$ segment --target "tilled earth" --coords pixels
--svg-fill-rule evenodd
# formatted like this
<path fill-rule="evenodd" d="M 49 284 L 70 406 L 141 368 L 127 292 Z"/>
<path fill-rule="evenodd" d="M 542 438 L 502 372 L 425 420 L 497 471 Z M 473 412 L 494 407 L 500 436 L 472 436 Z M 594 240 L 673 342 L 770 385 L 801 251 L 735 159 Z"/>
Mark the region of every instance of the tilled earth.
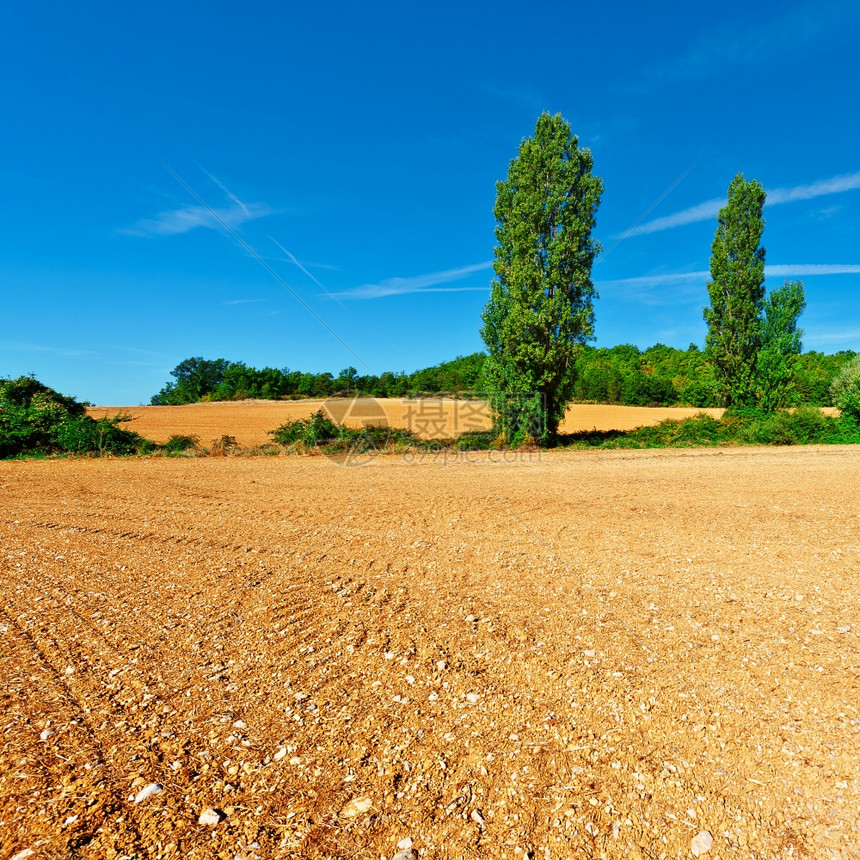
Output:
<path fill-rule="evenodd" d="M 342 467 L 321 457 L 87 460 L 0 463 L 0 858 L 393 858 L 643 858 L 860 857 L 860 614 L 860 450 L 833 448 L 519 454 L 502 463 L 499 452 L 414 461 L 383 456 L 361 467 Z"/>

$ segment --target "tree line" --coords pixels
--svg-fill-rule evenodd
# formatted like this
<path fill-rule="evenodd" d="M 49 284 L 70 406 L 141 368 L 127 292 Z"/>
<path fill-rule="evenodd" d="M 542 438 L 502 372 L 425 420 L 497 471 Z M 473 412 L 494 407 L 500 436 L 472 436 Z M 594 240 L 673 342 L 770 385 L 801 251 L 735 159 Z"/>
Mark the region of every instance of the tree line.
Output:
<path fill-rule="evenodd" d="M 597 358 L 585 346 L 594 338 L 596 292 L 590 271 L 602 248 L 592 236 L 604 182 L 593 174 L 592 152 L 581 147 L 563 116 L 540 115 L 532 138 L 524 138 L 504 180 L 496 185 L 494 273 L 489 300 L 483 311 L 481 333 L 488 350 L 480 384 L 488 391 L 498 431 L 510 444 L 554 445 L 568 404 L 576 398 L 633 403 L 686 403 L 771 414 L 801 402 L 824 404 L 832 397 L 841 405 L 848 402 L 849 394 L 831 394 L 826 386 L 838 364 L 854 367 L 846 353 L 832 361 L 814 354 L 804 360 L 798 319 L 806 306 L 802 282 L 788 282 L 766 294 L 763 208 L 766 194 L 761 184 L 738 173 L 729 185 L 727 204 L 719 212 L 710 258 L 709 305 L 702 310 L 708 327 L 704 355 L 691 348 L 685 354 L 657 345 L 653 365 L 633 348 L 618 347 Z M 853 391 L 857 384 L 849 373 L 846 390 Z"/>
<path fill-rule="evenodd" d="M 176 405 L 217 400 L 322 398 L 334 396 L 403 397 L 430 396 L 487 396 L 481 379 L 487 356 L 479 352 L 410 373 L 399 372 L 359 375 L 352 366 L 335 375 L 331 373 L 312 373 L 270 368 L 257 369 L 242 362 L 197 357 L 185 359 L 170 374 L 175 378 L 150 399 L 153 405 Z M 573 401 L 644 406 L 671 406 L 714 407 L 722 404 L 713 366 L 706 353 L 693 343 L 685 351 L 658 343 L 644 351 L 629 343 L 605 349 L 584 345 L 574 362 Z M 831 355 L 812 351 L 794 356 L 788 385 L 790 404 L 834 405 L 829 387 L 841 368 L 857 354 L 848 350 Z"/>

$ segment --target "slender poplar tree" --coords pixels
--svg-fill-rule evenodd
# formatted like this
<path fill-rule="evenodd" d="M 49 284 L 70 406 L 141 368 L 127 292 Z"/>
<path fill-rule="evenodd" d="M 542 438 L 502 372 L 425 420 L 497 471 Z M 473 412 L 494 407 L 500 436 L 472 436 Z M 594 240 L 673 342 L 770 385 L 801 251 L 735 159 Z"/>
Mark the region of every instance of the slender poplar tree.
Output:
<path fill-rule="evenodd" d="M 483 384 L 491 393 L 491 403 L 508 442 L 531 438 L 543 445 L 553 440 L 573 394 L 575 360 L 583 344 L 593 337 L 594 318 L 593 303 L 597 296 L 591 277 L 591 267 L 601 247 L 591 236 L 603 188 L 602 180 L 592 174 L 592 152 L 578 147 L 578 139 L 562 116 L 543 113 L 537 122 L 534 137 L 521 141 L 517 157 L 511 160 L 506 181 L 498 181 L 494 214 L 497 222 L 494 273 L 490 298 L 484 310 L 481 333 L 489 352 L 483 371 Z"/>
<path fill-rule="evenodd" d="M 723 404 L 727 407 L 756 406 L 757 361 L 762 335 L 762 315 L 765 295 L 764 284 L 765 248 L 760 244 L 765 222 L 762 215 L 766 194 L 761 184 L 754 180 L 747 182 L 740 172 L 729 185 L 727 205 L 720 210 L 710 264 L 711 281 L 707 284 L 711 303 L 703 312 L 708 326 L 706 344 Z"/>

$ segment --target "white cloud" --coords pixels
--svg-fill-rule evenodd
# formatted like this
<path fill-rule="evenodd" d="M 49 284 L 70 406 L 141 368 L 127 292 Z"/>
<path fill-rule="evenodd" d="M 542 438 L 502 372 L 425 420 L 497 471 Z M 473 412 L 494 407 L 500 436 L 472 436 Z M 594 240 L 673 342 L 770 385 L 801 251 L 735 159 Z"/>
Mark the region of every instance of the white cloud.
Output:
<path fill-rule="evenodd" d="M 808 344 L 841 344 L 846 348 L 856 349 L 860 348 L 860 328 L 856 328 L 849 330 L 845 330 L 810 332 L 804 333 L 804 342 Z"/>
<path fill-rule="evenodd" d="M 860 188 L 860 172 L 852 174 L 842 175 L 808 184 L 785 188 L 778 188 L 767 191 L 766 206 L 778 205 L 853 190 Z M 726 204 L 726 200 L 722 198 L 709 200 L 673 214 L 649 221 L 634 228 L 627 233 L 628 237 L 653 233 L 691 223 L 708 220 L 716 216 L 720 208 Z"/>
<path fill-rule="evenodd" d="M 136 236 L 166 236 L 186 233 L 198 227 L 204 227 L 212 229 L 221 229 L 224 225 L 233 229 L 245 222 L 272 214 L 273 210 L 265 204 L 252 204 L 235 203 L 225 208 L 209 208 L 198 205 L 187 205 L 177 209 L 160 212 L 155 217 L 141 219 L 132 227 L 121 229 L 123 234 Z"/>
<path fill-rule="evenodd" d="M 240 299 L 238 300 L 231 300 L 222 302 L 222 305 L 234 305 L 254 303 L 262 303 L 268 300 L 264 299 Z"/>
<path fill-rule="evenodd" d="M 665 274 L 633 277 L 620 279 L 596 281 L 596 285 L 602 289 L 617 287 L 647 288 L 669 283 L 680 283 L 706 279 L 710 277 L 708 271 L 693 271 L 695 272 Z"/>
<path fill-rule="evenodd" d="M 89 349 L 71 348 L 49 345 L 36 344 L 27 342 L 15 341 L 0 341 L 0 350 L 20 352 L 27 352 L 48 353 L 66 357 L 74 357 L 86 355 L 97 355 L 95 351 Z"/>
<path fill-rule="evenodd" d="M 709 220 L 715 217 L 718 213 L 720 208 L 726 204 L 724 199 L 712 199 L 676 213 L 658 218 L 635 227 L 627 233 L 627 237 L 642 235 L 658 232 L 691 223 Z"/>
<path fill-rule="evenodd" d="M 860 172 L 852 174 L 842 175 L 805 185 L 799 185 L 794 187 L 773 189 L 767 192 L 766 205 L 773 205 L 815 198 L 821 196 L 853 190 L 860 188 Z"/>
<path fill-rule="evenodd" d="M 230 200 L 230 205 L 222 208 L 210 207 L 182 180 L 171 169 L 167 168 L 199 201 L 199 205 L 189 204 L 177 209 L 168 210 L 158 213 L 155 217 L 140 219 L 133 227 L 124 228 L 119 231 L 124 234 L 138 236 L 165 236 L 186 233 L 198 227 L 205 227 L 211 229 L 234 229 L 243 223 L 273 214 L 275 210 L 265 204 L 246 204 L 227 188 L 217 177 L 200 167 L 203 172 L 223 193 Z"/>
<path fill-rule="evenodd" d="M 765 274 L 769 277 L 795 277 L 825 275 L 852 274 L 860 274 L 860 265 L 822 264 L 809 264 L 807 265 L 774 265 L 765 267 Z"/>
<path fill-rule="evenodd" d="M 437 285 L 456 281 L 476 272 L 487 270 L 493 266 L 491 261 L 458 268 L 410 277 L 397 277 L 389 278 L 375 284 L 365 284 L 351 290 L 330 294 L 339 297 L 349 299 L 370 299 L 415 293 L 436 292 L 454 292 L 488 290 L 488 286 L 481 287 L 469 286 L 439 288 Z"/>
<path fill-rule="evenodd" d="M 651 288 L 666 285 L 705 282 L 710 279 L 710 272 L 705 270 L 680 273 L 671 273 L 641 276 L 610 280 L 597 280 L 595 285 L 601 289 L 623 288 L 621 289 L 646 291 Z M 849 274 L 860 274 L 860 265 L 848 264 L 785 264 L 765 266 L 765 277 L 795 277 Z"/>

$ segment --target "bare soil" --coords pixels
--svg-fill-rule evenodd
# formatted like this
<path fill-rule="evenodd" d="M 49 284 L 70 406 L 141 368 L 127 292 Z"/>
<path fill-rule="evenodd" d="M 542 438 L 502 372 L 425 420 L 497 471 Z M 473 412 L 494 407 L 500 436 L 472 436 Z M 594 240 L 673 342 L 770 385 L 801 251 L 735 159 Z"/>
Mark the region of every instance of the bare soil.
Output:
<path fill-rule="evenodd" d="M 421 438 L 452 438 L 469 431 L 490 429 L 491 424 L 486 402 L 478 400 L 434 399 L 382 399 L 360 398 L 355 400 L 341 399 L 284 401 L 256 400 L 201 403 L 182 406 L 94 407 L 88 410 L 90 415 L 97 418 L 124 413 L 133 416 L 133 422 L 125 426 L 161 444 L 175 434 L 195 435 L 205 446 L 225 435 L 234 436 L 238 444 L 249 448 L 271 442 L 268 432 L 287 422 L 308 418 L 325 404 L 343 424 L 354 427 L 373 422 L 411 430 Z M 667 418 L 683 419 L 704 412 L 718 417 L 724 410 L 668 407 L 654 408 L 591 404 L 574 404 L 569 409 L 560 429 L 565 433 L 594 430 L 626 430 L 656 424 Z"/>
<path fill-rule="evenodd" d="M 860 857 L 860 559 L 860 449 L 827 448 L 517 454 L 493 452 L 413 461 L 383 456 L 362 467 L 341 467 L 322 457 L 90 460 L 0 463 L 0 858 L 391 858 L 407 836 L 420 858 L 688 858 L 697 833 L 712 834 L 709 858 Z M 163 789 L 136 803 L 134 797 L 153 782 Z M 216 809 L 218 824 L 197 823 L 206 808 Z"/>

